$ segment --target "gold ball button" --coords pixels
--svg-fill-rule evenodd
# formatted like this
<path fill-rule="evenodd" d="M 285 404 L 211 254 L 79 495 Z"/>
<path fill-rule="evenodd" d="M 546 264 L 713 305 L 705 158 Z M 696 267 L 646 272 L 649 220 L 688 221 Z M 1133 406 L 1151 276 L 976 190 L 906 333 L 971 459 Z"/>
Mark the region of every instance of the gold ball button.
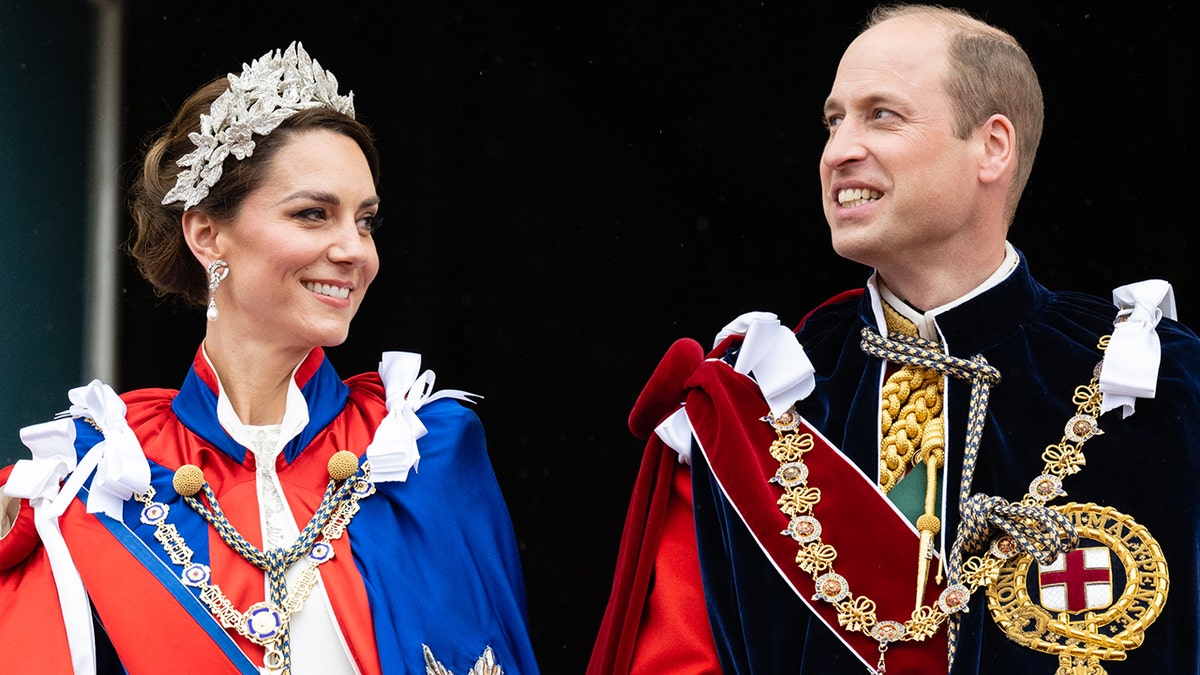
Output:
<path fill-rule="evenodd" d="M 173 484 L 174 488 L 179 495 L 186 497 L 194 496 L 203 486 L 205 481 L 203 471 L 196 465 L 188 464 L 179 468 L 175 473 L 173 480 Z"/>
<path fill-rule="evenodd" d="M 926 531 L 936 534 L 940 531 L 940 520 L 935 516 L 924 514 L 919 516 L 916 522 L 917 530 Z"/>
<path fill-rule="evenodd" d="M 343 481 L 356 473 L 358 466 L 358 458 L 351 452 L 344 449 L 333 454 L 329 460 L 328 465 L 328 472 L 331 478 L 336 481 Z"/>

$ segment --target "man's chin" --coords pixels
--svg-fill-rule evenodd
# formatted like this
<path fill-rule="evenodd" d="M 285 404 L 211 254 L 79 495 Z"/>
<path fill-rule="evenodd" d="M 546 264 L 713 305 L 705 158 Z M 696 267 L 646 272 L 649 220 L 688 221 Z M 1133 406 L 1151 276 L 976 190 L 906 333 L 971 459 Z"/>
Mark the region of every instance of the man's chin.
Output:
<path fill-rule="evenodd" d="M 872 261 L 877 260 L 881 252 L 881 246 L 879 242 L 860 227 L 857 231 L 851 232 L 834 230 L 831 239 L 833 249 L 842 258 L 868 266 L 874 266 Z"/>

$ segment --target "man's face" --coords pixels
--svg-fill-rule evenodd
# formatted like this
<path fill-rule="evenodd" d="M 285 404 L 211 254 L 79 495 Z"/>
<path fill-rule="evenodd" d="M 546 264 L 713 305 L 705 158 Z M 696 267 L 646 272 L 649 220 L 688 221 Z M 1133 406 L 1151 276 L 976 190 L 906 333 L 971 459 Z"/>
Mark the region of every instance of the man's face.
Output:
<path fill-rule="evenodd" d="M 824 111 L 830 134 L 820 164 L 824 211 L 831 229 L 833 247 L 843 257 L 883 270 L 912 261 L 916 256 L 953 250 L 953 243 L 972 217 L 978 185 L 973 143 L 954 137 L 954 107 L 943 85 L 949 67 L 946 54 L 947 31 L 942 26 L 908 16 L 889 20 L 860 35 L 847 49 L 841 61 Z"/>

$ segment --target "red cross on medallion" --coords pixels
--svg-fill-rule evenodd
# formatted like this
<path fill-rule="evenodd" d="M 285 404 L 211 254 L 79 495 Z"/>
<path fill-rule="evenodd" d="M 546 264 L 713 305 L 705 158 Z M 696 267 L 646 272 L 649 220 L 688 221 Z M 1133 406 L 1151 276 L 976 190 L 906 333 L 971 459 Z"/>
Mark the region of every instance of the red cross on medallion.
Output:
<path fill-rule="evenodd" d="M 1040 583 L 1043 588 L 1054 585 L 1062 585 L 1065 589 L 1067 612 L 1076 613 L 1097 608 L 1089 606 L 1086 594 L 1087 584 L 1100 582 L 1108 584 L 1112 582 L 1111 568 L 1086 567 L 1084 549 L 1075 549 L 1064 556 L 1063 569 L 1058 571 L 1040 571 Z"/>

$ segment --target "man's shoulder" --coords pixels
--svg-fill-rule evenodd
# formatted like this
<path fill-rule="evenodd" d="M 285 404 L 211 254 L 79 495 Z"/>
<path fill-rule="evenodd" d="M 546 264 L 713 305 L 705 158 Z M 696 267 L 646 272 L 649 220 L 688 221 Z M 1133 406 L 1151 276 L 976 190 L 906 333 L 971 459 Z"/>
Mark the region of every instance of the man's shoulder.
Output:
<path fill-rule="evenodd" d="M 1200 337 L 1186 322 L 1162 315 L 1154 326 L 1153 339 L 1158 345 L 1158 394 L 1156 398 L 1173 401 L 1191 401 L 1197 398 L 1197 391 L 1200 386 Z M 1073 336 L 1081 343 L 1085 342 L 1084 335 L 1091 337 L 1111 336 L 1118 320 L 1119 311 L 1111 300 L 1090 294 L 1066 291 L 1051 292 L 1050 303 L 1040 322 L 1043 328 L 1057 334 Z"/>
<path fill-rule="evenodd" d="M 1111 300 L 1087 293 L 1072 291 L 1051 291 L 1049 307 L 1057 314 L 1082 322 L 1093 323 L 1101 329 L 1111 329 L 1120 312 Z M 1173 348 L 1190 349 L 1200 349 L 1200 338 L 1185 320 L 1162 316 L 1156 326 L 1156 331 L 1160 339 L 1171 343 Z"/>
<path fill-rule="evenodd" d="M 820 344 L 831 339 L 841 343 L 847 335 L 857 336 L 862 326 L 862 299 L 865 289 L 859 288 L 840 293 L 819 304 L 806 313 L 796 328 L 797 337 L 807 350 L 817 349 Z"/>

